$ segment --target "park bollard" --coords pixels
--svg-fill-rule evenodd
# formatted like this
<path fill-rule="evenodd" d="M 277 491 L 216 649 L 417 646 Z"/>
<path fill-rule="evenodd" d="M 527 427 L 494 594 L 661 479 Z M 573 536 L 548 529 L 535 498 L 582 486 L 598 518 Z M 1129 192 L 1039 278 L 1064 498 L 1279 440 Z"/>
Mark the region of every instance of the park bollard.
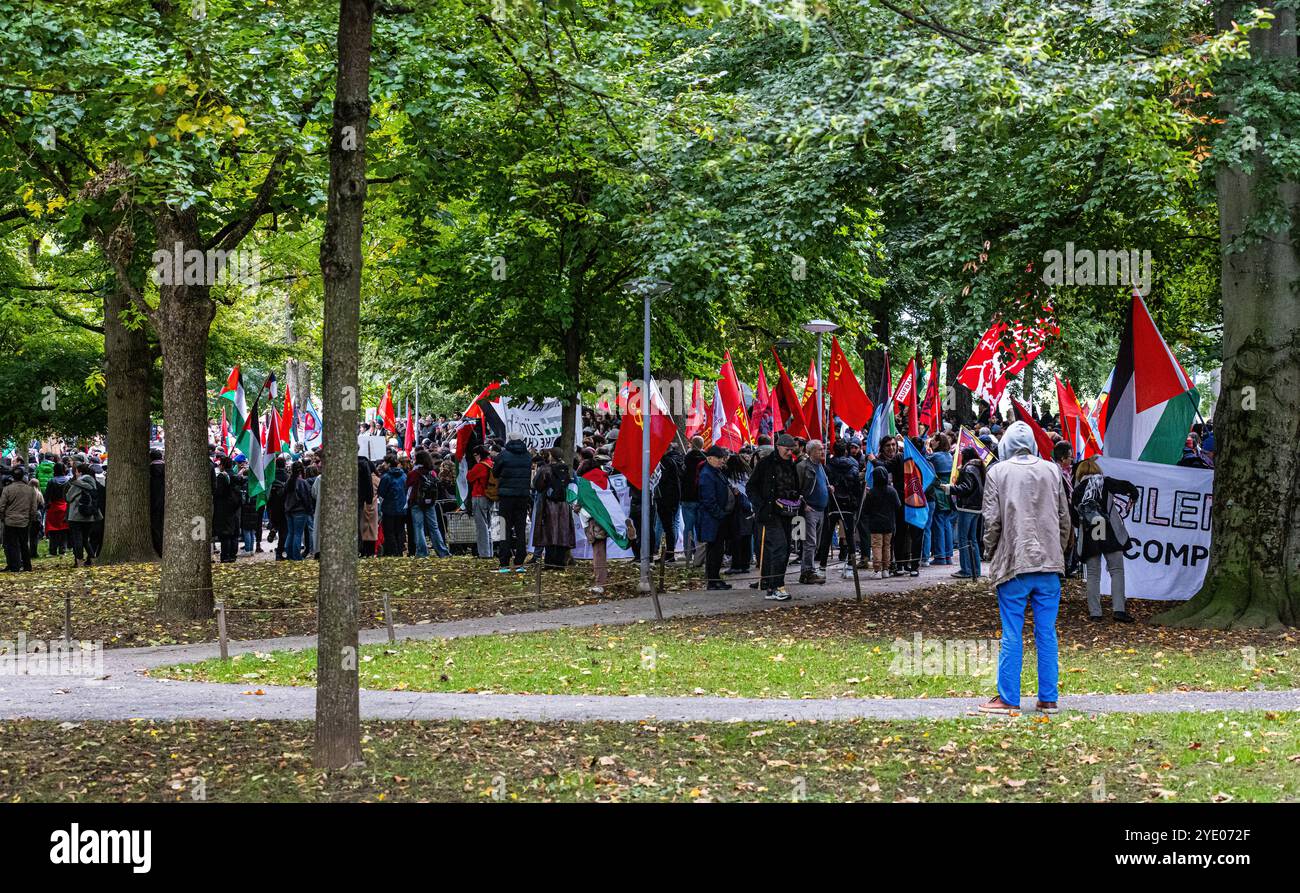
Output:
<path fill-rule="evenodd" d="M 218 600 L 215 605 L 217 617 L 220 657 L 222 661 L 229 661 L 229 655 L 226 620 L 224 601 Z"/>
<path fill-rule="evenodd" d="M 388 642 L 392 643 L 395 642 L 395 633 L 390 604 L 390 596 L 386 591 L 383 595 L 383 608 L 387 629 Z"/>
<path fill-rule="evenodd" d="M 541 609 L 543 605 L 542 590 L 542 577 L 543 561 L 535 561 L 536 572 L 535 581 L 536 600 L 538 609 Z"/>

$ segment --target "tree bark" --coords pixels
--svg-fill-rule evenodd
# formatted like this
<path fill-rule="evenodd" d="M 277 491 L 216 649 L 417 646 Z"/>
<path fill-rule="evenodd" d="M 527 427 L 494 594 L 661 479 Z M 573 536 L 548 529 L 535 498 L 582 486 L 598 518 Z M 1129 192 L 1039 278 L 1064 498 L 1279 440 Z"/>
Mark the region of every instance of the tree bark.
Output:
<path fill-rule="evenodd" d="M 1221 389 L 1215 415 L 1216 454 L 1211 549 L 1206 577 L 1200 592 L 1185 604 L 1158 616 L 1157 623 L 1212 628 L 1252 628 L 1300 625 L 1300 455 L 1294 447 L 1300 439 L 1300 304 L 1293 289 L 1300 276 L 1294 229 L 1290 224 L 1262 238 L 1242 238 L 1250 222 L 1270 209 L 1266 202 L 1280 204 L 1290 222 L 1300 211 L 1300 188 L 1293 182 L 1268 183 L 1263 162 L 1248 172 L 1219 165 L 1216 175 L 1223 257 L 1221 274 L 1224 326 Z M 1268 4 L 1276 18 L 1270 29 L 1251 32 L 1251 68 L 1283 64 L 1293 72 L 1297 58 L 1295 9 Z M 1230 28 L 1237 3 L 1222 3 L 1216 16 L 1219 29 Z M 1229 119 L 1233 114 L 1233 81 L 1228 80 L 1224 106 Z"/>
<path fill-rule="evenodd" d="M 361 763 L 358 673 L 358 586 L 357 582 L 358 538 L 357 466 L 354 435 L 358 425 L 359 313 L 363 256 L 361 250 L 366 186 L 365 138 L 370 115 L 369 75 L 374 7 L 373 0 L 341 0 L 338 39 L 337 83 L 333 114 L 328 208 L 320 258 L 324 285 L 323 398 L 333 435 L 325 438 L 321 507 L 321 560 L 318 595 L 318 627 L 315 765 L 324 768 L 339 768 Z"/>
<path fill-rule="evenodd" d="M 107 506 L 103 546 L 97 560 L 102 564 L 156 561 L 148 521 L 150 513 L 149 448 L 153 355 L 144 326 L 130 328 L 122 321 L 122 314 L 130 305 L 130 298 L 118 287 L 105 297 L 104 312 L 105 375 L 108 425 L 107 441 L 111 459 L 111 472 L 107 476 Z"/>
<path fill-rule="evenodd" d="M 576 395 L 580 373 L 581 352 L 580 335 L 576 321 L 562 334 L 562 345 L 564 356 L 566 378 L 571 389 L 569 393 Z M 577 427 L 575 414 L 576 396 L 564 401 L 561 435 L 558 445 L 563 451 L 566 461 L 572 462 L 577 448 Z"/>
<path fill-rule="evenodd" d="M 163 355 L 163 394 L 166 441 L 164 555 L 157 606 L 159 614 L 168 619 L 202 619 L 213 615 L 211 552 L 212 520 L 211 464 L 208 453 L 206 355 L 209 332 L 215 312 L 209 284 L 160 284 L 160 299 L 156 315 L 159 340 Z M 166 252 L 202 250 L 196 210 L 162 209 L 157 216 L 158 244 Z"/>
<path fill-rule="evenodd" d="M 971 391 L 956 380 L 965 363 L 965 357 L 969 356 L 969 351 L 950 345 L 946 356 L 946 381 L 948 394 L 944 402 L 944 409 L 955 411 L 957 418 L 957 425 L 971 426 L 975 419 Z"/>

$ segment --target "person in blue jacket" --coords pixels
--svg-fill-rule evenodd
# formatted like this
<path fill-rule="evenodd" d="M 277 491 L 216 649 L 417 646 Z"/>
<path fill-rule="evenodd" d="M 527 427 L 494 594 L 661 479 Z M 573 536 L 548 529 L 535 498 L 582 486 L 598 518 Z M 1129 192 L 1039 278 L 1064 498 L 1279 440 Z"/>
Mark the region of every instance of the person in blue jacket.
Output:
<path fill-rule="evenodd" d="M 383 530 L 383 555 L 388 556 L 398 556 L 405 553 L 405 545 L 407 502 L 406 473 L 394 456 L 379 483 L 378 494 L 380 501 L 381 522 Z"/>
<path fill-rule="evenodd" d="M 705 565 L 708 590 L 727 590 L 733 587 L 721 579 L 721 568 L 731 514 L 735 504 L 736 495 L 724 472 L 728 452 L 723 448 L 714 444 L 705 453 L 706 464 L 700 469 L 696 520 L 698 541 L 707 543 Z"/>

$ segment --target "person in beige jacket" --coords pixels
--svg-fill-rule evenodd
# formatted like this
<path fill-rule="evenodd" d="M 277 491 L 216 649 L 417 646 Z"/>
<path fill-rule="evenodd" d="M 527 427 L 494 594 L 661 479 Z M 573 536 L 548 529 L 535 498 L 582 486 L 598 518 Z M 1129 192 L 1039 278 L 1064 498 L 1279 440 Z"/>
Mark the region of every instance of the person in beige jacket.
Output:
<path fill-rule="evenodd" d="M 996 588 L 1002 624 L 998 668 L 998 695 L 980 707 L 980 712 L 1004 714 L 1019 710 L 1023 651 L 1023 628 L 1026 606 L 1032 604 L 1039 685 L 1037 709 L 1045 713 L 1057 713 L 1058 653 L 1056 626 L 1065 549 L 1071 529 L 1069 511 L 1056 465 L 1036 455 L 1035 435 L 1026 423 L 1018 421 L 1009 426 L 999 445 L 999 461 L 989 469 L 983 496 L 984 544 L 990 557 L 989 575 Z"/>
<path fill-rule="evenodd" d="M 28 571 L 32 569 L 29 547 L 30 525 L 38 518 L 40 494 L 26 483 L 24 471 L 20 468 L 15 470 L 13 481 L 0 490 L 0 521 L 3 525 L 3 541 L 6 558 L 5 572 Z"/>

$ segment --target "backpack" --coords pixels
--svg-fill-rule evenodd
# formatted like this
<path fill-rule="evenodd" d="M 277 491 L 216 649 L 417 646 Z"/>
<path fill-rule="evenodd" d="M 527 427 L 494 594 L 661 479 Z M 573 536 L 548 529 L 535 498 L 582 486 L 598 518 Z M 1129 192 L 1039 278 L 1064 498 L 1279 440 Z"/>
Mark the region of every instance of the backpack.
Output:
<path fill-rule="evenodd" d="M 1104 525 L 1107 521 L 1107 515 L 1103 508 L 1104 496 L 1104 477 L 1100 475 L 1093 475 L 1086 480 L 1084 487 L 1084 492 L 1079 505 L 1080 526 L 1085 530 L 1105 530 Z"/>
<path fill-rule="evenodd" d="M 567 500 L 568 480 L 567 467 L 553 465 L 548 476 L 547 485 L 545 493 L 546 499 L 552 502 L 563 502 Z"/>
<path fill-rule="evenodd" d="M 489 468 L 484 485 L 484 497 L 490 501 L 495 502 L 499 500 L 499 480 L 496 475 L 495 468 Z"/>
<path fill-rule="evenodd" d="M 421 470 L 418 498 L 421 506 L 426 507 L 434 505 L 438 495 L 437 481 L 428 470 Z"/>

